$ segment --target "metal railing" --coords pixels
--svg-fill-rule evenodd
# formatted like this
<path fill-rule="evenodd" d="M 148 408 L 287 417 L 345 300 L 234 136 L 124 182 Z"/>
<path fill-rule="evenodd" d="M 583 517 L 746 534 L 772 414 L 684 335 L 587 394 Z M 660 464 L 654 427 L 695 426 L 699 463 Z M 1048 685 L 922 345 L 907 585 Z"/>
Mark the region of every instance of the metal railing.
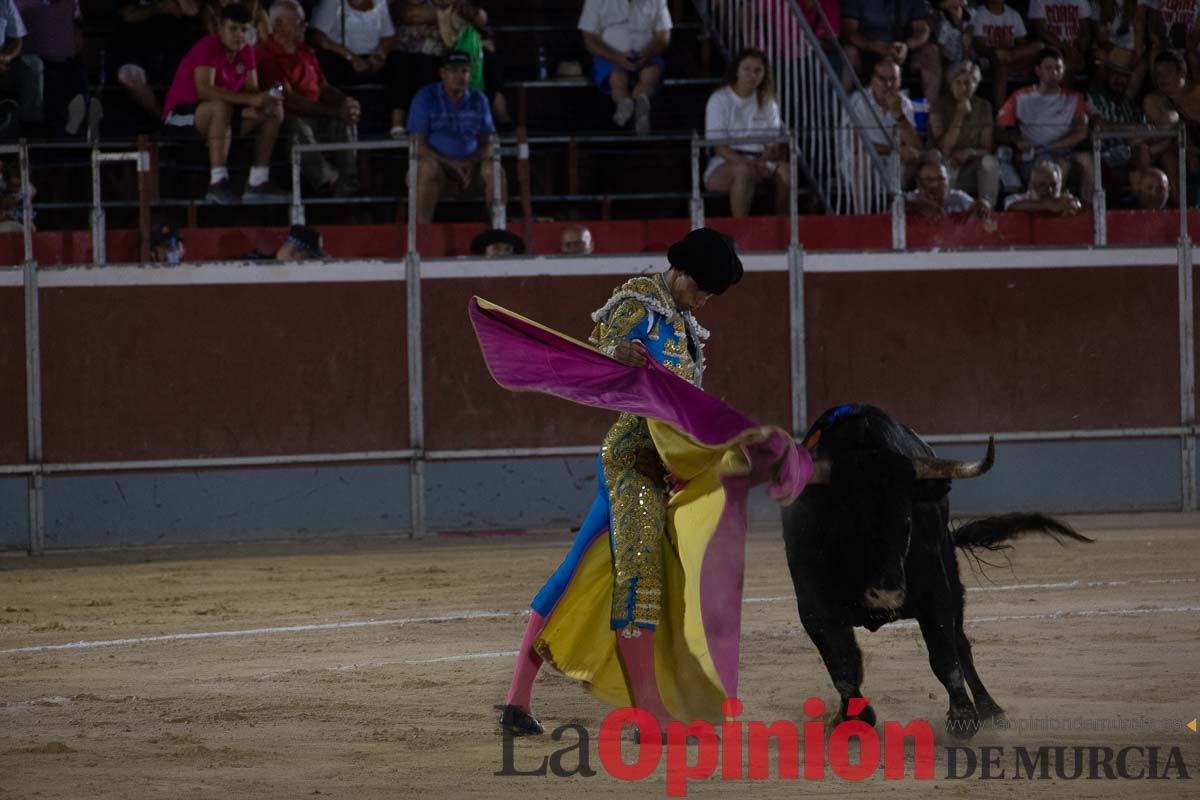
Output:
<path fill-rule="evenodd" d="M 97 147 L 92 149 L 91 156 L 92 205 L 91 218 L 93 261 L 97 264 L 105 264 L 107 259 L 106 246 L 106 216 L 101 201 L 101 166 L 109 163 L 134 162 L 138 173 L 139 215 L 142 221 L 141 227 L 144 233 L 149 227 L 149 201 L 147 181 L 150 173 L 150 154 L 144 147 L 131 151 L 103 152 Z M 143 260 L 149 258 L 149 243 L 143 234 L 141 248 Z"/>
<path fill-rule="evenodd" d="M 867 104 L 869 120 L 851 118 L 850 97 L 839 74 L 795 0 L 771 0 L 767 2 L 747 2 L 743 0 L 698 0 L 697 6 L 728 62 L 742 48 L 755 47 L 765 52 L 772 67 L 783 123 L 796 132 L 799 153 L 810 166 L 813 178 L 831 214 L 885 214 L 900 190 L 897 139 L 872 104 Z M 883 156 L 862 134 L 860 127 L 877 127 L 883 139 L 892 141 L 892 156 Z M 831 45 L 844 63 L 847 59 L 836 40 Z M 852 89 L 864 90 L 857 77 L 852 75 Z M 819 23 L 830 26 L 818 4 Z"/>

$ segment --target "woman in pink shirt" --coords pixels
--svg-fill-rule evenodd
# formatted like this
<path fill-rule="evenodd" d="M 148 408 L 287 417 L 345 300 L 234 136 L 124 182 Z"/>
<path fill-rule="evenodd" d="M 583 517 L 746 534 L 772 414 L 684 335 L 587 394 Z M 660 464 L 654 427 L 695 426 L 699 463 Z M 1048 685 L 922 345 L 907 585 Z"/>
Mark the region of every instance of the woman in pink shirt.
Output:
<path fill-rule="evenodd" d="M 241 203 L 284 203 L 291 197 L 269 182 L 269 161 L 283 118 L 282 94 L 259 91 L 254 50 L 247 42 L 247 34 L 252 22 L 249 11 L 239 3 L 222 7 L 219 32 L 199 41 L 184 58 L 177 70 L 164 104 L 164 124 L 168 129 L 193 128 L 208 142 L 211 177 L 205 200 L 224 205 L 236 205 L 240 200 L 230 187 L 227 165 L 229 150 L 236 127 L 246 134 L 257 131 L 253 162 Z M 237 115 L 234 106 L 245 107 Z"/>

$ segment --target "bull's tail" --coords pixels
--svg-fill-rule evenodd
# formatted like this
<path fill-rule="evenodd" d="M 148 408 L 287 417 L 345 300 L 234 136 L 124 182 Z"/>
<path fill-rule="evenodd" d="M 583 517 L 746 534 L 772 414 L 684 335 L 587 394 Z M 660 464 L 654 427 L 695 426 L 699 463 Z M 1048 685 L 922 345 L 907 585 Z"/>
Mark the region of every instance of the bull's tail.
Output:
<path fill-rule="evenodd" d="M 1041 533 L 1050 537 L 1060 544 L 1065 544 L 1065 539 L 1089 543 L 1094 540 L 1075 531 L 1070 526 L 1051 517 L 1040 513 L 1012 513 L 972 521 L 960 527 L 952 533 L 954 544 L 976 557 L 979 550 L 998 551 L 1011 548 L 1009 541 L 1027 533 Z"/>

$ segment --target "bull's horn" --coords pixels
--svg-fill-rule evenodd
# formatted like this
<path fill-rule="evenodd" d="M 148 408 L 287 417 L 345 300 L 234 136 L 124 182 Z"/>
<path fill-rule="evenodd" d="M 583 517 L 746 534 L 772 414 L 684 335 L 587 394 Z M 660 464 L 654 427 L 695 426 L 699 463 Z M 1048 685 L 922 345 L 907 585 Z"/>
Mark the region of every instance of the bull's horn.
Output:
<path fill-rule="evenodd" d="M 916 480 L 942 480 L 976 478 L 982 475 L 990 469 L 994 462 L 994 437 L 989 437 L 987 451 L 982 461 L 971 462 L 931 458 L 911 458 L 916 473 Z"/>
<path fill-rule="evenodd" d="M 831 481 L 832 467 L 832 462 L 828 459 L 821 459 L 813 461 L 813 471 L 807 485 L 830 485 Z"/>

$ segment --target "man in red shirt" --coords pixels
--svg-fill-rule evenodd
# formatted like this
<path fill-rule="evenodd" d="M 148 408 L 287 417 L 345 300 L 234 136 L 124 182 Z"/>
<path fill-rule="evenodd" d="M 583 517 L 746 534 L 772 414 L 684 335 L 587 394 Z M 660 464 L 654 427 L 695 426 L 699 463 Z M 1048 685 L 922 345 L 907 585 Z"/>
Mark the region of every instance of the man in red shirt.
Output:
<path fill-rule="evenodd" d="M 227 164 L 230 145 L 237 126 L 242 134 L 257 131 L 252 167 L 241 201 L 248 203 L 286 203 L 291 197 L 269 182 L 270 155 L 278 135 L 284 112 L 281 99 L 259 89 L 254 50 L 245 40 L 252 19 L 244 6 L 234 3 L 222 8 L 219 34 L 204 37 L 188 53 L 178 67 L 164 104 L 164 126 L 168 129 L 195 129 L 208 143 L 211 176 L 206 201 L 225 205 L 237 205 L 238 197 L 230 187 Z M 240 114 L 235 113 L 234 106 L 244 107 Z"/>
<path fill-rule="evenodd" d="M 359 103 L 328 83 L 313 50 L 304 43 L 306 20 L 303 8 L 297 0 L 276 0 L 270 7 L 271 34 L 256 50 L 259 76 L 268 85 L 282 84 L 287 115 L 283 133 L 295 144 L 350 141 L 361 114 Z M 355 152 L 350 150 L 332 151 L 328 160 L 320 152 L 306 152 L 301 156 L 301 169 L 305 180 L 320 192 L 348 196 L 357 192 Z"/>

